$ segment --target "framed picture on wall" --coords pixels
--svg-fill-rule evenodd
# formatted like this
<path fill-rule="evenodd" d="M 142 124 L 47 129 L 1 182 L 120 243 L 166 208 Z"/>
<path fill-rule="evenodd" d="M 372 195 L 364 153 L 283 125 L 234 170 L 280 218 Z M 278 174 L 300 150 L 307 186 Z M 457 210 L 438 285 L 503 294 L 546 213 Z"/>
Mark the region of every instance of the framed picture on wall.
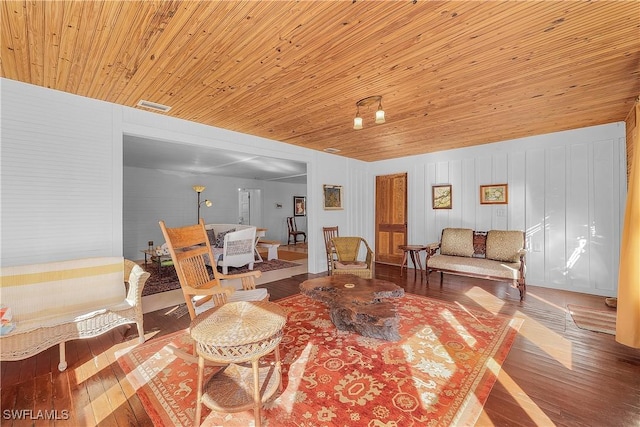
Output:
<path fill-rule="evenodd" d="M 480 185 L 480 204 L 508 204 L 508 184 L 495 184 L 493 185 Z"/>
<path fill-rule="evenodd" d="M 432 185 L 432 205 L 433 209 L 452 209 L 452 186 L 448 184 L 446 185 Z"/>
<path fill-rule="evenodd" d="M 323 185 L 324 210 L 339 210 L 343 209 L 343 187 L 338 185 Z"/>
<path fill-rule="evenodd" d="M 306 197 L 302 196 L 294 196 L 293 199 L 294 212 L 294 216 L 306 216 Z"/>

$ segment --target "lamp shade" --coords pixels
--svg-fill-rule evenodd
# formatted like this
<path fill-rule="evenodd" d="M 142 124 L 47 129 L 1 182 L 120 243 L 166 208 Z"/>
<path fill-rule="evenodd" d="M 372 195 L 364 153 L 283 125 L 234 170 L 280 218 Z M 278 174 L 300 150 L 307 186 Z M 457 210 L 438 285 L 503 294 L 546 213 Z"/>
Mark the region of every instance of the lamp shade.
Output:
<path fill-rule="evenodd" d="M 376 124 L 380 124 L 385 123 L 385 114 L 384 112 L 381 108 L 376 111 L 375 120 L 375 122 Z"/>
<path fill-rule="evenodd" d="M 354 119 L 354 124 L 353 129 L 358 130 L 363 128 L 363 120 L 361 117 L 357 116 Z"/>

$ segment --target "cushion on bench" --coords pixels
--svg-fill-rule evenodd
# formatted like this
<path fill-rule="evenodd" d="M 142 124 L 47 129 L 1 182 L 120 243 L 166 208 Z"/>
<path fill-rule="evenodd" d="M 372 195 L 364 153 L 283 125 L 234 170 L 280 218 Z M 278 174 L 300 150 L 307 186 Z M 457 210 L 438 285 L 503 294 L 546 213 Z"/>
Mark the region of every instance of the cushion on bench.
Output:
<path fill-rule="evenodd" d="M 345 262 L 335 261 L 334 266 L 334 268 L 339 269 L 367 269 L 368 266 L 367 266 L 366 262 L 361 261 Z"/>
<path fill-rule="evenodd" d="M 520 262 L 510 263 L 480 258 L 469 257 L 461 261 L 460 257 L 444 255 L 439 255 L 429 258 L 428 265 L 429 269 L 444 270 L 455 272 L 462 274 L 469 274 L 481 276 L 487 276 L 503 278 L 507 280 L 518 280 L 519 274 Z"/>
<path fill-rule="evenodd" d="M 473 229 L 457 228 L 445 228 L 442 233 L 440 252 L 443 255 L 470 257 L 474 255 L 473 238 Z"/>
<path fill-rule="evenodd" d="M 67 366 L 65 355 L 65 342 L 74 339 L 95 337 L 121 325 L 132 323 L 137 323 L 140 343 L 144 342 L 143 316 L 141 304 L 142 289 L 149 276 L 138 264 L 120 257 L 101 257 L 0 268 L 0 301 L 12 309 L 16 328 L 0 337 L 0 360 L 20 360 L 34 355 L 54 345 L 59 345 L 60 361 L 58 368 L 62 372 Z M 127 274 L 128 292 L 125 287 L 125 274 Z"/>
<path fill-rule="evenodd" d="M 520 251 L 524 246 L 524 237 L 522 231 L 495 230 L 491 230 L 487 232 L 486 247 L 486 258 L 488 259 L 507 262 L 518 262 L 520 258 Z"/>
<path fill-rule="evenodd" d="M 38 327 L 63 323 L 82 313 L 87 313 L 122 303 L 125 299 L 124 274 L 123 258 L 119 257 L 101 257 L 76 260 L 2 268 L 2 285 L 0 293 L 2 300 L 12 309 L 13 319 L 17 325 L 13 333 L 25 332 Z"/>

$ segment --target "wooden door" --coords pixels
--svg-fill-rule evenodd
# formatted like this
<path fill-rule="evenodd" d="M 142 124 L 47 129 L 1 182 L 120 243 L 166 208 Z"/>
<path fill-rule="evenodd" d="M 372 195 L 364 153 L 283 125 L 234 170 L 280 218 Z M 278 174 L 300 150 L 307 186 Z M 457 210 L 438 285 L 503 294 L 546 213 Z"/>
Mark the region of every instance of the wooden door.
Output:
<path fill-rule="evenodd" d="M 251 215 L 250 208 L 251 202 L 250 197 L 250 192 L 246 190 L 241 190 L 238 192 L 239 212 L 239 218 L 238 223 L 241 224 L 247 224 L 247 225 L 251 224 Z"/>
<path fill-rule="evenodd" d="M 403 251 L 399 250 L 398 245 L 407 245 L 407 173 L 376 177 L 376 262 L 400 265 L 403 257 Z"/>

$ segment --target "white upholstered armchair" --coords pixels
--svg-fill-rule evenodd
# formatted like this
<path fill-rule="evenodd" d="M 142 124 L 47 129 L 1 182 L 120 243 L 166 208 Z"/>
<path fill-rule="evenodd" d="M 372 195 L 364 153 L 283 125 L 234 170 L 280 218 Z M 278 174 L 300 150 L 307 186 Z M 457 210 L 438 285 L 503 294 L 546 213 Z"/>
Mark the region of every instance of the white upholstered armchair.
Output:
<path fill-rule="evenodd" d="M 222 257 L 216 260 L 216 264 L 222 267 L 222 273 L 226 275 L 228 272 L 228 266 L 237 267 L 248 265 L 249 270 L 253 270 L 255 259 L 255 255 L 256 227 L 250 227 L 233 232 L 227 233 L 224 237 L 224 243 Z"/>

